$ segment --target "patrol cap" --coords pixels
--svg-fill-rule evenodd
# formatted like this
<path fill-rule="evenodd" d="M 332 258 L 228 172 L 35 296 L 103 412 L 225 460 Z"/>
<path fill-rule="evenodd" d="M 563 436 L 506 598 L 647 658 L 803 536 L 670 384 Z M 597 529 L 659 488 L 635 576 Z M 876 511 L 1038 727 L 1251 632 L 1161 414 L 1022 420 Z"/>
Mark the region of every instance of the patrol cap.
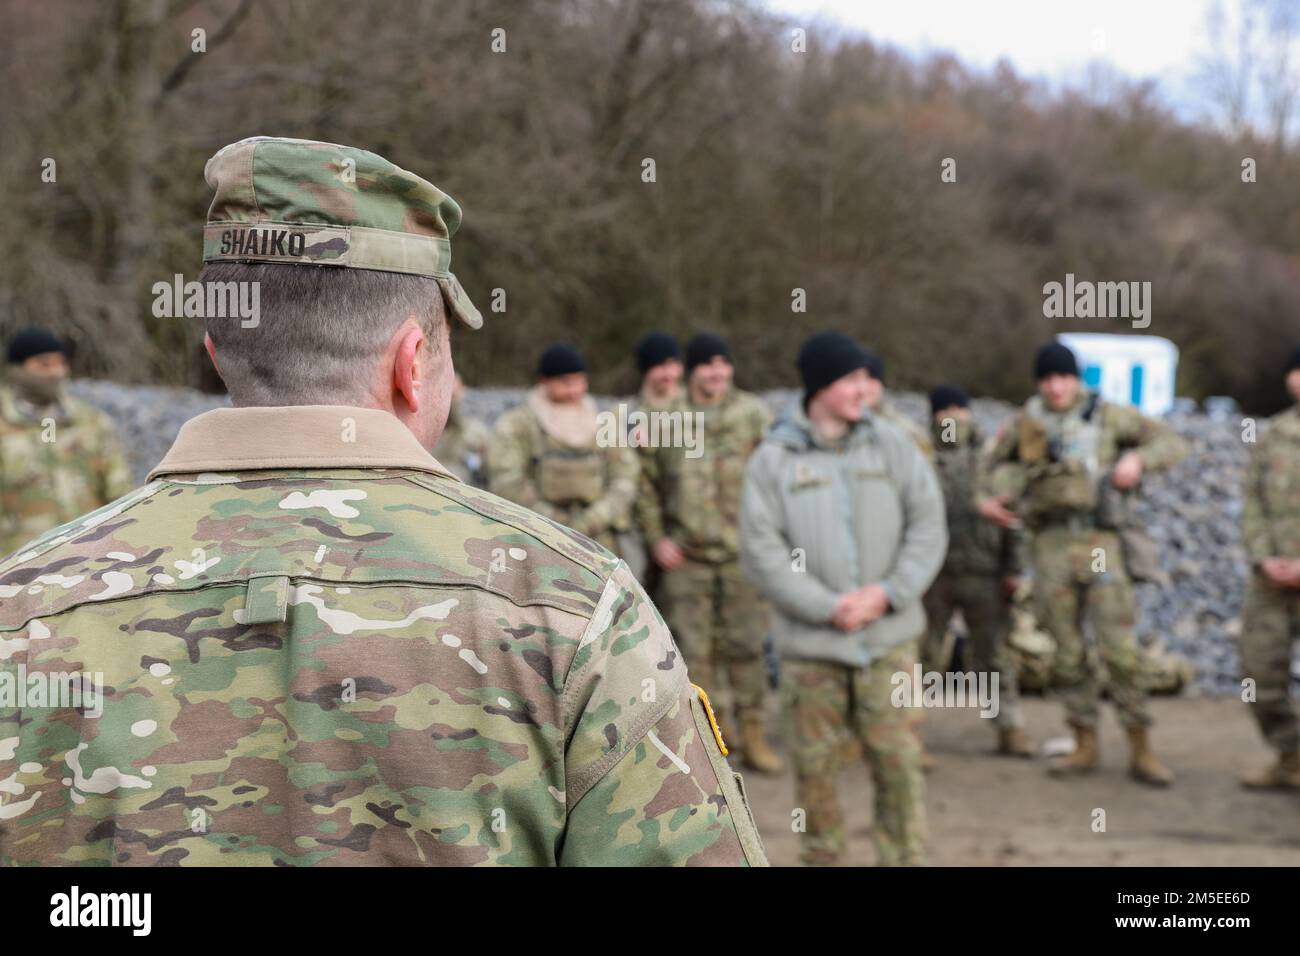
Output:
<path fill-rule="evenodd" d="M 469 328 L 481 328 L 482 316 L 450 269 L 451 239 L 461 223 L 462 211 L 453 199 L 426 180 L 366 150 L 318 141 L 256 136 L 225 146 L 205 163 L 205 180 L 215 191 L 204 231 L 203 262 L 261 262 L 365 269 L 430 277 L 438 283 L 448 307 Z"/>

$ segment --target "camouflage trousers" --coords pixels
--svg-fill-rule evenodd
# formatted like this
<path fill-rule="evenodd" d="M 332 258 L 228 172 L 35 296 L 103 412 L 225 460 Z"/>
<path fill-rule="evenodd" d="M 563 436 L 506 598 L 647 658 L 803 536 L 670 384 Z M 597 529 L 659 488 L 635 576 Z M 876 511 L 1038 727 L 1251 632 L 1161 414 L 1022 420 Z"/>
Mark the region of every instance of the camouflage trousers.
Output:
<path fill-rule="evenodd" d="M 1292 643 L 1300 637 L 1300 592 L 1281 590 L 1253 574 L 1247 585 L 1243 608 L 1242 630 L 1239 642 L 1242 676 L 1254 680 L 1256 697 L 1250 707 L 1268 743 L 1279 752 L 1300 750 L 1300 726 L 1295 705 L 1289 695 L 1290 669 Z"/>
<path fill-rule="evenodd" d="M 907 641 L 867 667 L 856 668 L 837 663 L 788 659 L 782 661 L 782 697 L 786 733 L 795 766 L 797 803 L 806 813 L 806 829 L 802 836 L 804 860 L 828 862 L 841 856 L 845 846 L 843 819 L 836 791 L 841 762 L 838 749 L 846 732 L 855 735 L 863 746 L 874 783 L 873 840 L 880 865 L 923 865 L 926 861 L 927 830 L 919 728 L 922 710 L 893 706 L 891 676 L 900 671 L 911 673 L 917 658 L 917 641 Z"/>
<path fill-rule="evenodd" d="M 1150 725 L 1143 657 L 1135 636 L 1136 596 L 1125 568 L 1118 534 L 1100 529 L 1076 530 L 1051 526 L 1034 534 L 1032 548 L 1035 605 L 1039 622 L 1053 637 L 1057 646 L 1053 667 L 1053 682 L 1064 704 L 1071 725 L 1095 727 L 1099 716 L 1100 688 L 1087 651 L 1085 632 L 1090 630 L 1108 674 L 1108 690 L 1125 728 Z"/>
<path fill-rule="evenodd" d="M 710 563 L 688 560 L 674 571 L 661 573 L 658 602 L 689 669 L 690 679 L 709 693 L 720 721 L 733 705 L 738 721 L 762 715 L 767 686 L 767 672 L 763 646 L 769 625 L 768 606 L 760 594 L 741 574 L 738 562 Z"/>
<path fill-rule="evenodd" d="M 1020 707 L 1016 671 L 1006 642 L 1011 628 L 1010 601 L 1002 594 L 1000 577 L 991 575 L 959 575 L 943 571 L 923 598 L 929 627 L 921 651 L 921 662 L 925 671 L 946 671 L 948 660 L 941 660 L 944 638 L 954 611 L 960 609 L 968 631 L 970 665 L 976 673 L 998 673 L 998 716 L 992 719 L 995 726 L 1008 728 L 1023 727 L 1024 721 Z"/>

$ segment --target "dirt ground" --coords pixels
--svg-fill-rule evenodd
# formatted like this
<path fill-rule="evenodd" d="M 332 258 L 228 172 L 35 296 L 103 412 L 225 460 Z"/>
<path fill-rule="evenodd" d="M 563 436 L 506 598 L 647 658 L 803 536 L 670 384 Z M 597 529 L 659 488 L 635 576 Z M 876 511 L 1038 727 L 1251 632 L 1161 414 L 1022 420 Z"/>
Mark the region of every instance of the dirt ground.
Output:
<path fill-rule="evenodd" d="M 1127 744 L 1111 710 L 1105 714 L 1101 730 L 1102 766 L 1094 775 L 1065 782 L 1047 776 L 1045 759 L 1022 760 L 991 756 L 994 730 L 970 710 L 927 710 L 923 736 L 938 765 L 926 778 L 932 864 L 948 866 L 1049 865 L 1215 866 L 1300 865 L 1300 795 L 1248 792 L 1238 786 L 1236 776 L 1271 759 L 1244 704 L 1234 698 L 1155 698 L 1152 703 L 1155 726 L 1152 739 L 1158 753 L 1178 776 L 1175 786 L 1165 791 L 1151 790 L 1127 778 Z M 798 866 L 798 835 L 792 832 L 791 813 L 796 804 L 790 769 L 772 778 L 744 771 L 747 792 L 773 866 Z M 869 837 L 872 801 L 870 775 L 864 762 L 844 769 L 839 789 L 850 841 L 846 865 L 871 865 L 876 858 Z M 1037 743 L 1067 734 L 1058 705 L 1038 697 L 1025 700 L 1027 729 Z M 1106 832 L 1092 831 L 1094 808 L 1105 809 Z"/>

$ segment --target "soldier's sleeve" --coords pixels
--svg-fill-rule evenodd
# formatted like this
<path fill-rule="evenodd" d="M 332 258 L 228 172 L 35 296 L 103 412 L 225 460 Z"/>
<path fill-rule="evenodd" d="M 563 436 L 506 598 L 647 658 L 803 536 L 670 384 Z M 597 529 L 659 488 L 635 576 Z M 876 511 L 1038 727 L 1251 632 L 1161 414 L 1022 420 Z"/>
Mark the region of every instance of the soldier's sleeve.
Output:
<path fill-rule="evenodd" d="M 728 768 L 697 690 L 689 683 L 685 664 L 660 614 L 622 562 L 608 580 L 564 683 L 563 722 L 569 742 L 565 752 L 565 801 L 569 811 L 558 862 L 564 866 L 766 865 L 766 858 L 738 776 Z"/>
<path fill-rule="evenodd" d="M 647 448 L 639 450 L 640 470 L 638 481 L 638 492 L 633 508 L 634 519 L 641 532 L 647 546 L 652 546 L 665 536 L 663 505 L 660 494 L 661 471 L 660 448 Z"/>
<path fill-rule="evenodd" d="M 608 464 L 607 472 L 608 480 L 602 495 L 576 515 L 569 525 L 587 536 L 595 536 L 610 528 L 625 528 L 630 520 L 633 502 L 637 495 L 640 466 L 636 450 L 629 448 L 614 446 L 604 450 Z"/>
<path fill-rule="evenodd" d="M 98 477 L 101 505 L 110 503 L 127 494 L 135 488 L 130 469 L 119 441 L 112 420 L 101 413 L 97 417 L 96 456 L 95 469 Z"/>
<path fill-rule="evenodd" d="M 948 538 L 944 498 L 933 468 L 913 442 L 899 442 L 895 479 L 899 488 L 904 521 L 903 539 L 892 567 L 882 583 L 894 608 L 900 608 L 919 600 L 939 572 L 946 554 Z"/>
<path fill-rule="evenodd" d="M 499 418 L 489 441 L 488 464 L 489 491 L 556 520 L 560 518 L 559 511 L 542 499 L 531 477 L 532 455 L 531 443 L 527 434 L 528 422 L 521 416 L 507 412 Z"/>
<path fill-rule="evenodd" d="M 1252 447 L 1242 489 L 1243 501 L 1242 544 L 1252 565 L 1274 555 L 1275 550 L 1270 529 L 1270 518 L 1267 505 L 1260 492 L 1263 487 L 1265 464 L 1268 458 L 1263 447 L 1267 437 L 1261 436 Z"/>
<path fill-rule="evenodd" d="M 829 623 L 839 596 L 799 564 L 796 552 L 800 542 L 791 540 L 786 531 L 779 489 L 779 476 L 770 463 L 761 445 L 747 462 L 742 497 L 739 537 L 741 570 L 754 585 L 787 614 L 809 623 L 823 625 Z"/>
<path fill-rule="evenodd" d="M 1166 423 L 1140 414 L 1135 408 L 1122 407 L 1120 439 L 1122 443 L 1134 448 L 1141 459 L 1144 471 L 1156 471 L 1170 468 L 1179 463 L 1188 453 L 1187 443 Z"/>
<path fill-rule="evenodd" d="M 1006 492 L 1006 481 L 999 480 L 1001 476 L 1020 468 L 1018 457 L 1018 440 L 1017 436 L 1018 418 L 1011 418 L 1003 422 L 994 438 L 989 441 L 979 457 L 976 484 L 976 501 L 997 497 Z"/>

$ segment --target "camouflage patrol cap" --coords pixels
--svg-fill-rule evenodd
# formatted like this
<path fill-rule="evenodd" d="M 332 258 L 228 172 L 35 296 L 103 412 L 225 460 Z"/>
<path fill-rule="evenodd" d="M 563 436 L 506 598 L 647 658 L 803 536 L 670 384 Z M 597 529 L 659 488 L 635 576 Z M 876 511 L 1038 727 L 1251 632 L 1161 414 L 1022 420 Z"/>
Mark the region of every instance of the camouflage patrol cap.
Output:
<path fill-rule="evenodd" d="M 204 232 L 203 262 L 261 262 L 357 268 L 425 276 L 436 280 L 451 311 L 470 328 L 481 328 L 482 316 L 450 269 L 450 240 L 461 224 L 461 207 L 449 196 L 424 179 L 362 149 L 317 141 L 259 136 L 225 146 L 205 163 L 205 180 L 215 191 Z"/>

